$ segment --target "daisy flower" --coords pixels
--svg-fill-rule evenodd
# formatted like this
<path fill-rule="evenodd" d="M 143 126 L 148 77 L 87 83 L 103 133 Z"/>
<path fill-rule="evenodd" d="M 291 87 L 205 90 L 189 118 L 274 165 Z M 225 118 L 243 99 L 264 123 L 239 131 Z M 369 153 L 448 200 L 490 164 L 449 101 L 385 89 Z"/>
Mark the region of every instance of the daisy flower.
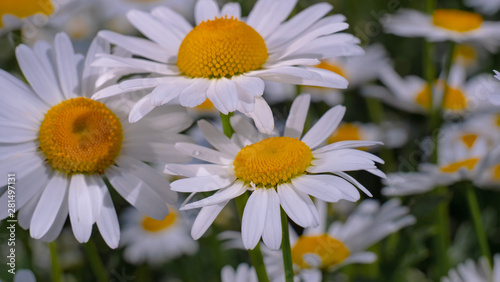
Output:
<path fill-rule="evenodd" d="M 170 207 L 170 212 L 163 220 L 157 220 L 147 216 L 142 215 L 135 209 L 129 208 L 120 216 L 123 224 L 122 233 L 121 245 L 125 246 L 124 255 L 125 260 L 130 263 L 137 264 L 146 263 L 156 265 L 179 257 L 185 254 L 192 255 L 198 251 L 198 243 L 189 236 L 189 228 L 185 223 L 181 213 Z"/>
<path fill-rule="evenodd" d="M 155 163 L 182 162 L 190 160 L 175 150 L 173 143 L 190 139 L 177 133 L 189 127 L 192 121 L 181 106 L 173 106 L 167 114 L 160 109 L 141 123 L 129 124 L 124 118 L 128 113 L 110 103 L 105 104 L 88 98 L 96 91 L 96 80 L 102 78 L 102 70 L 89 66 L 94 54 L 109 51 L 109 45 L 101 39 L 95 39 L 86 57 L 74 53 L 70 38 L 62 33 L 57 35 L 53 47 L 46 42 L 38 42 L 33 49 L 21 44 L 16 50 L 17 60 L 29 86 L 4 71 L 0 71 L 0 92 L 2 96 L 1 114 L 3 121 L 0 125 L 3 133 L 0 142 L 1 174 L 15 173 L 17 183 L 16 206 L 19 210 L 18 221 L 23 228 L 29 228 L 32 238 L 51 241 L 58 237 L 68 215 L 75 236 L 79 242 L 88 242 L 94 222 L 110 248 L 117 248 L 120 235 L 118 221 L 111 197 L 103 178 L 107 178 L 116 191 L 142 213 L 157 219 L 163 219 L 168 213 L 167 203 L 176 203 L 177 194 L 169 189 L 169 182 L 159 173 L 143 162 Z M 5 188 L 7 180 L 3 180 L 0 201 L 5 206 L 10 198 Z M 0 212 L 0 219 L 5 219 L 8 215 L 5 209 Z"/>
<path fill-rule="evenodd" d="M 290 227 L 291 254 L 296 277 L 300 277 L 300 281 L 322 281 L 322 271 L 335 271 L 344 266 L 355 263 L 373 263 L 378 258 L 374 253 L 366 251 L 369 247 L 380 241 L 389 235 L 405 227 L 415 223 L 415 217 L 409 214 L 409 209 L 401 204 L 400 200 L 392 199 L 382 205 L 374 200 L 363 200 L 348 216 L 345 222 L 335 221 L 327 226 L 327 203 L 319 200 L 316 201 L 320 217 L 320 223 L 317 227 L 305 229 L 302 235 L 297 236 L 294 230 Z M 264 259 L 269 276 L 274 281 L 284 281 L 284 273 L 282 253 L 262 248 Z M 220 234 L 220 239 L 227 239 L 223 246 L 231 248 L 243 248 L 238 232 L 228 231 Z"/>
<path fill-rule="evenodd" d="M 475 128 L 471 126 L 462 126 L 462 128 L 455 126 L 449 126 L 442 129 L 438 142 L 438 155 L 437 164 L 424 163 L 420 165 L 418 172 L 402 173 L 390 173 L 385 181 L 386 186 L 382 191 L 383 195 L 396 196 L 409 195 L 423 193 L 431 190 L 438 185 L 450 185 L 459 181 L 466 180 L 472 180 L 477 186 L 482 187 L 492 181 L 500 182 L 500 147 L 494 143 L 491 137 L 482 133 L 483 130 Z M 489 177 L 491 181 L 487 181 Z"/>
<path fill-rule="evenodd" d="M 224 282 L 258 282 L 258 278 L 254 268 L 249 266 L 244 263 L 239 264 L 236 270 L 235 270 L 230 266 L 224 266 L 221 271 L 221 281 Z"/>
<path fill-rule="evenodd" d="M 473 8 L 481 13 L 488 15 L 492 15 L 496 13 L 500 8 L 500 0 L 464 0 L 465 5 L 466 5 Z"/>
<path fill-rule="evenodd" d="M 400 36 L 409 37 L 424 37 L 428 40 L 433 42 L 450 40 L 458 43 L 473 42 L 484 47 L 493 52 L 497 49 L 500 44 L 500 22 L 485 21 L 481 15 L 471 12 L 452 9 L 437 9 L 430 15 L 416 10 L 406 9 L 400 9 L 395 15 L 389 15 L 381 20 L 387 32 Z"/>
<path fill-rule="evenodd" d="M 375 85 L 370 85 L 363 87 L 362 92 L 365 96 L 377 98 L 390 105 L 396 108 L 415 113 L 425 114 L 429 113 L 431 107 L 436 108 L 441 107 L 441 101 L 442 103 L 444 117 L 454 117 L 487 110 L 495 110 L 488 100 L 499 90 L 500 83 L 494 79 L 491 75 L 485 74 L 480 74 L 468 79 L 467 78 L 465 66 L 460 63 L 454 63 L 450 70 L 448 81 L 447 93 L 443 102 L 443 95 L 445 90 L 445 86 L 442 80 L 438 80 L 433 86 L 433 94 L 431 98 L 430 88 L 425 80 L 417 76 L 412 75 L 402 78 L 396 73 L 392 67 L 381 66 L 380 71 L 380 79 L 386 87 Z"/>
<path fill-rule="evenodd" d="M 385 122 L 380 125 L 372 123 L 345 122 L 340 124 L 336 130 L 329 137 L 327 141 L 329 144 L 341 141 L 354 140 L 379 140 L 383 142 L 385 147 L 394 148 L 400 147 L 405 144 L 408 138 L 408 128 L 403 124 L 395 122 Z"/>
<path fill-rule="evenodd" d="M 500 254 L 496 254 L 494 257 L 494 264 L 492 269 L 486 257 L 481 257 L 477 263 L 470 259 L 463 263 L 458 265 L 456 268 L 450 270 L 447 277 L 443 277 L 440 282 L 467 282 L 471 281 L 484 282 L 500 282 Z"/>
<path fill-rule="evenodd" d="M 361 197 L 356 187 L 371 197 L 370 192 L 344 171 L 365 170 L 384 178 L 383 173 L 375 167 L 375 163 L 384 163 L 381 159 L 369 153 L 351 148 L 381 144 L 373 141 L 347 141 L 334 143 L 326 146 L 320 146 L 337 127 L 345 112 L 344 106 L 337 106 L 326 112 L 303 137 L 302 134 L 310 99 L 309 95 L 300 95 L 293 103 L 286 124 L 283 136 L 270 137 L 258 134 L 251 124 L 240 116 L 232 116 L 231 123 L 236 133 L 230 139 L 206 121 L 199 121 L 198 125 L 208 141 L 216 150 L 196 145 L 184 143 L 177 143 L 176 148 L 189 155 L 210 163 L 206 164 L 182 165 L 166 164 L 165 173 L 188 177 L 172 182 L 172 190 L 180 192 L 193 192 L 217 191 L 211 196 L 185 205 L 180 210 L 202 208 L 194 223 L 191 234 L 196 240 L 206 231 L 221 210 L 229 201 L 248 191 L 252 191 L 243 213 L 242 226 L 243 242 L 246 248 L 253 249 L 261 238 L 270 249 L 279 249 L 281 240 L 280 206 L 294 222 L 303 227 L 315 226 L 319 224 L 317 211 L 309 195 L 331 202 L 336 202 L 342 199 L 356 201 Z"/>
<path fill-rule="evenodd" d="M 47 22 L 47 18 L 53 15 L 56 11 L 57 7 L 53 1 L 49 0 L 21 0 L 19 1 L 0 1 L 0 35 L 11 30 L 21 28 L 23 24 L 28 23 L 32 26 L 37 25 L 42 25 Z"/>
<path fill-rule="evenodd" d="M 195 9 L 195 27 L 174 11 L 165 7 L 154 8 L 151 13 L 132 10 L 127 15 L 131 23 L 146 36 L 148 40 L 122 35 L 108 31 L 100 31 L 99 36 L 116 45 L 124 48 L 140 58 L 123 58 L 116 56 L 102 55 L 94 62 L 95 66 L 111 67 L 151 74 L 151 77 L 127 80 L 98 92 L 92 97 L 99 99 L 141 89 L 151 91 L 136 106 L 131 113 L 140 113 L 129 120 L 134 123 L 152 109 L 144 104 L 156 106 L 178 101 L 185 107 L 194 107 L 201 104 L 208 98 L 221 113 L 226 114 L 236 111 L 244 113 L 253 119 L 260 131 L 268 134 L 273 130 L 274 122 L 270 107 L 262 97 L 265 80 L 295 84 L 339 88 L 346 88 L 348 83 L 343 77 L 333 72 L 314 67 L 323 58 L 360 54 L 364 51 L 357 44 L 359 40 L 352 35 L 338 32 L 348 28 L 343 15 L 324 16 L 333 8 L 328 3 L 320 3 L 307 8 L 286 22 L 297 1 L 258 0 L 246 19 L 241 18 L 241 10 L 238 3 L 227 3 L 220 10 L 214 0 L 198 0 Z"/>

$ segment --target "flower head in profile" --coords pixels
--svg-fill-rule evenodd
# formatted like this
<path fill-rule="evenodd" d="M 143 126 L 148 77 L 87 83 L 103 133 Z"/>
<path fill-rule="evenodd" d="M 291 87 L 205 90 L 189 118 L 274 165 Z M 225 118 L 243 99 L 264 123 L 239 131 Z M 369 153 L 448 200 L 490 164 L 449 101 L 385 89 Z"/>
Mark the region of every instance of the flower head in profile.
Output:
<path fill-rule="evenodd" d="M 123 212 L 120 217 L 123 223 L 121 245 L 125 246 L 124 255 L 125 260 L 131 263 L 136 264 L 146 263 L 154 265 L 158 265 L 186 254 L 195 254 L 198 250 L 198 243 L 189 236 L 189 229 L 181 213 L 170 206 L 170 212 L 164 219 L 159 220 L 146 216 L 140 214 L 137 210 L 130 208 Z"/>
<path fill-rule="evenodd" d="M 53 1 L 49 0 L 21 0 L 17 1 L 0 1 L 0 35 L 5 32 L 13 29 L 20 28 L 26 20 L 28 20 L 35 16 L 46 17 L 53 15 L 55 12 L 56 8 Z M 36 21 L 39 22 L 44 22 L 42 21 Z"/>
<path fill-rule="evenodd" d="M 230 139 L 206 121 L 199 121 L 198 125 L 208 141 L 216 150 L 188 143 L 177 143 L 176 147 L 181 151 L 195 158 L 209 162 L 209 164 L 190 164 L 186 165 L 166 164 L 165 173 L 188 177 L 172 182 L 172 190 L 180 192 L 199 192 L 216 191 L 213 195 L 198 201 L 187 204 L 181 210 L 202 208 L 195 221 L 192 230 L 192 235 L 196 240 L 206 231 L 221 210 L 231 200 L 249 191 L 253 191 L 244 209 L 242 224 L 242 232 L 243 242 L 246 248 L 253 249 L 261 238 L 270 249 L 278 249 L 281 241 L 280 206 L 294 222 L 303 227 L 315 226 L 319 224 L 318 213 L 309 195 L 330 202 L 336 202 L 340 200 L 357 201 L 360 197 L 357 187 L 371 197 L 371 193 L 345 171 L 365 170 L 381 177 L 386 177 L 374 164 L 384 162 L 373 154 L 352 148 L 381 144 L 374 141 L 345 141 L 321 146 L 340 123 L 345 111 L 344 106 L 337 106 L 326 112 L 303 137 L 302 134 L 310 100 L 309 95 L 303 94 L 295 99 L 287 119 L 283 136 L 270 137 L 259 134 L 248 121 L 240 116 L 232 116 L 231 123 L 236 133 Z"/>
<path fill-rule="evenodd" d="M 458 43 L 471 42 L 476 43 L 494 52 L 500 45 L 500 22 L 485 21 L 481 15 L 476 13 L 466 11 L 451 9 L 437 9 L 430 15 L 424 13 L 416 10 L 404 9 L 400 9 L 395 15 L 387 15 L 382 21 L 386 31 L 400 36 L 409 37 L 425 37 L 427 40 L 436 42 L 441 41 L 453 41 Z"/>
<path fill-rule="evenodd" d="M 104 176 L 122 197 L 144 214 L 160 220 L 168 214 L 167 202 L 175 203 L 178 195 L 169 189 L 169 183 L 161 174 L 145 163 L 185 162 L 190 159 L 175 150 L 173 142 L 190 140 L 177 133 L 189 127 L 192 121 L 183 107 L 174 106 L 165 113 L 161 108 L 142 122 L 130 125 L 125 118 L 128 112 L 122 110 L 127 103 L 106 101 L 104 104 L 89 97 L 98 90 L 97 81 L 104 78 L 102 70 L 89 66 L 94 54 L 109 52 L 109 45 L 101 39 L 96 39 L 91 46 L 86 58 L 74 52 L 70 39 L 66 34 L 60 32 L 56 37 L 54 47 L 43 41 L 37 42 L 33 49 L 21 44 L 15 51 L 19 65 L 30 86 L 4 71 L 0 71 L 0 93 L 2 100 L 0 115 L 4 121 L 0 125 L 3 133 L 0 138 L 0 172 L 5 175 L 12 172 L 16 175 L 18 187 L 15 206 L 19 209 L 18 222 L 24 228 L 30 228 L 30 233 L 33 238 L 51 241 L 57 238 L 68 216 L 75 236 L 79 242 L 87 242 L 91 236 L 93 224 L 96 223 L 104 240 L 113 248 L 117 248 L 120 235 L 117 216 L 108 188 L 104 181 Z M 2 189 L 0 203 L 6 205 L 10 195 Z M 2 219 L 8 217 L 7 210 L 1 210 L 0 215 Z"/>
<path fill-rule="evenodd" d="M 119 68 L 132 73 L 150 73 L 152 77 L 127 80 L 98 92 L 94 97 L 98 99 L 124 93 L 133 90 L 144 89 L 150 92 L 132 109 L 130 121 L 137 121 L 155 107 L 177 101 L 183 106 L 192 107 L 200 105 L 208 98 L 221 113 L 227 114 L 236 110 L 253 118 L 259 130 L 268 134 L 272 132 L 274 124 L 270 107 L 262 97 L 265 80 L 295 84 L 339 88 L 347 88 L 347 80 L 334 72 L 315 67 L 324 58 L 360 54 L 364 51 L 356 44 L 360 41 L 351 35 L 337 32 L 347 29 L 344 16 L 338 15 L 323 17 L 333 8 L 328 3 L 320 3 L 309 7 L 287 21 L 297 1 L 258 0 L 247 18 L 242 18 L 240 5 L 236 3 L 227 3 L 220 9 L 214 0 L 198 0 L 195 9 L 195 27 L 174 11 L 165 7 L 154 8 L 150 14 L 132 9 L 128 14 L 129 21 L 149 40 L 121 35 L 110 31 L 99 32 L 101 37 L 141 58 L 126 58 L 117 56 L 103 55 L 95 61 L 94 66 Z"/>

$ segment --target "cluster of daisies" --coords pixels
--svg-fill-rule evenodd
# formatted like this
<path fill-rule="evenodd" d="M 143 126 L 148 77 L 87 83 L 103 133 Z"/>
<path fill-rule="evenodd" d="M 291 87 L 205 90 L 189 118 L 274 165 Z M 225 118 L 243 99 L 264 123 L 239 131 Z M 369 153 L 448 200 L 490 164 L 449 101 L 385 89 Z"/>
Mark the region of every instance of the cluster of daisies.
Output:
<path fill-rule="evenodd" d="M 347 32 L 346 16 L 332 13 L 332 4 L 318 3 L 298 11 L 295 0 L 258 0 L 247 15 L 236 1 L 220 5 L 214 0 L 182 1 L 81 1 L 24 0 L 0 2 L 0 35 L 23 42 L 14 51 L 19 70 L 0 70 L 0 130 L 0 171 L 3 176 L 0 192 L 0 220 L 15 220 L 37 242 L 60 242 L 69 232 L 80 244 L 101 238 L 110 249 L 117 249 L 128 264 L 158 266 L 185 256 L 192 257 L 213 245 L 237 252 L 248 249 L 253 266 L 246 263 L 220 266 L 221 281 L 320 281 L 343 278 L 339 270 L 351 264 L 372 264 L 378 260 L 378 242 L 397 232 L 418 222 L 402 199 L 387 199 L 383 202 L 365 197 L 404 196 L 425 193 L 437 187 L 466 183 L 483 189 L 500 187 L 500 72 L 478 73 L 478 62 L 500 47 L 500 22 L 485 21 L 479 13 L 439 8 L 430 15 L 406 8 L 380 19 L 386 32 L 405 37 L 424 37 L 429 42 L 453 41 L 442 71 L 433 78 L 411 75 L 402 78 L 382 43 L 361 47 L 359 39 Z M 498 281 L 500 277 L 498 254 L 494 258 L 484 256 L 476 266 L 471 260 L 449 272 L 444 281 Z M 401 162 L 394 154 L 412 142 L 419 137 L 418 161 Z M 364 105 L 352 106 L 352 96 L 360 94 L 359 101 L 366 101 L 371 122 L 343 121 L 344 116 L 363 111 Z M 408 116 L 430 121 L 432 133 L 416 135 Z M 77 248 L 63 260 L 67 269 L 83 259 Z M 489 8 L 468 0 L 467 5 L 491 13 L 500 6 L 484 2 Z M 35 274 L 21 269 L 15 278 L 20 281 L 34 281 Z M 8 182 L 7 175 L 15 175 L 15 188 Z M 48 254 L 45 244 L 40 256 Z M 7 208 L 14 204 L 16 214 Z M 57 256 L 51 244 L 52 259 Z"/>

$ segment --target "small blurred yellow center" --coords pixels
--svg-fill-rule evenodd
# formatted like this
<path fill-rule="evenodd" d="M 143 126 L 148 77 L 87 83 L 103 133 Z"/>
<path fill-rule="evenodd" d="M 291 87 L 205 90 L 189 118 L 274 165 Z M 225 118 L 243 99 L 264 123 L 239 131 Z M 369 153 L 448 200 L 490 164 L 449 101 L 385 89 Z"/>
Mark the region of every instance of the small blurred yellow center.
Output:
<path fill-rule="evenodd" d="M 356 125 L 351 123 L 342 123 L 337 129 L 328 139 L 328 143 L 333 143 L 341 141 L 356 140 L 361 140 L 361 134 L 359 126 Z"/>
<path fill-rule="evenodd" d="M 447 110 L 459 111 L 464 110 L 467 106 L 467 101 L 464 94 L 461 90 L 456 88 L 448 87 L 443 103 L 443 108 Z M 417 95 L 415 98 L 415 102 L 426 109 L 430 109 L 431 105 L 431 96 L 430 89 L 427 84 Z"/>
<path fill-rule="evenodd" d="M 274 187 L 278 184 L 289 182 L 293 178 L 303 174 L 310 165 L 313 157 L 311 149 L 303 142 L 297 139 L 286 137 L 270 137 L 257 143 L 246 146 L 237 154 L 233 163 L 236 177 L 246 183 L 252 183 L 259 187 L 265 187 L 269 188 Z"/>
<path fill-rule="evenodd" d="M 300 236 L 296 244 L 291 249 L 293 263 L 304 269 L 312 268 L 311 266 L 304 258 L 304 254 L 316 254 L 321 260 L 321 264 L 320 268 L 325 268 L 339 264 L 347 258 L 350 253 L 346 246 L 340 241 L 325 234 L 317 236 Z"/>
<path fill-rule="evenodd" d="M 467 64 L 468 65 L 470 65 L 476 62 L 477 58 L 477 53 L 474 47 L 465 44 L 461 44 L 456 46 L 453 57 L 455 59 L 459 58 L 463 60 L 463 62 Z"/>
<path fill-rule="evenodd" d="M 76 173 L 92 174 L 97 173 L 102 174 L 106 168 L 113 164 L 120 151 L 123 138 L 122 126 L 117 116 L 102 103 L 86 98 L 81 97 L 64 101 L 53 107 L 46 113 L 39 130 L 39 136 L 40 148 L 52 168 L 70 175 Z"/>
<path fill-rule="evenodd" d="M 0 0 L 0 28 L 4 27 L 2 19 L 5 14 L 12 15 L 22 19 L 32 16 L 36 14 L 43 14 L 49 16 L 54 12 L 54 8 L 50 0 Z"/>
<path fill-rule="evenodd" d="M 475 134 L 466 134 L 461 137 L 461 138 L 465 145 L 470 149 L 471 149 L 477 139 L 478 136 Z"/>
<path fill-rule="evenodd" d="M 229 78 L 236 75 L 259 69 L 266 62 L 268 55 L 266 44 L 262 36 L 247 24 L 232 17 L 228 18 L 226 17 L 213 20 L 208 20 L 201 23 L 188 33 L 181 44 L 179 50 L 177 64 L 179 68 L 187 77 L 220 78 L 224 77 Z"/>
<path fill-rule="evenodd" d="M 467 170 L 472 170 L 478 162 L 480 158 L 471 158 L 469 159 L 468 159 L 453 163 L 441 167 L 440 170 L 445 173 L 454 173 L 458 171 L 459 169 L 464 168 L 469 169 Z"/>
<path fill-rule="evenodd" d="M 477 29 L 482 25 L 483 19 L 481 15 L 476 13 L 458 10 L 452 9 L 438 9 L 434 11 L 432 17 L 432 21 L 434 25 L 442 28 L 454 31 L 461 32 L 466 32 L 471 31 Z"/>
<path fill-rule="evenodd" d="M 331 71 L 344 77 L 345 78 L 347 78 L 346 74 L 341 67 L 337 65 L 332 63 L 328 63 L 324 61 L 321 61 L 320 64 L 316 65 L 315 67 Z"/>
<path fill-rule="evenodd" d="M 209 99 L 206 99 L 203 103 L 193 108 L 196 110 L 203 112 L 211 111 L 215 111 L 216 109 L 213 104 Z"/>
<path fill-rule="evenodd" d="M 175 222 L 176 218 L 177 217 L 175 213 L 171 211 L 163 220 L 158 220 L 145 216 L 142 221 L 142 226 L 144 230 L 151 232 L 157 232 L 165 229 L 169 227 Z"/>
<path fill-rule="evenodd" d="M 500 181 L 500 164 L 493 166 L 493 179 L 497 181 Z"/>
<path fill-rule="evenodd" d="M 496 117 L 495 122 L 496 126 L 500 127 L 500 114 L 497 114 Z"/>

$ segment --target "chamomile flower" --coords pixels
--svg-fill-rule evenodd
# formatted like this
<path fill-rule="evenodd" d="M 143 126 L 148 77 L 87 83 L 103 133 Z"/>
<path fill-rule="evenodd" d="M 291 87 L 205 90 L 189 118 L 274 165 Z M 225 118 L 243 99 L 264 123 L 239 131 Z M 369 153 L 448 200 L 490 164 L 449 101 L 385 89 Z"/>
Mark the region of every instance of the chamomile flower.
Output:
<path fill-rule="evenodd" d="M 258 282 L 258 279 L 257 274 L 254 268 L 247 265 L 247 264 L 243 263 L 237 266 L 236 272 L 231 266 L 224 266 L 221 271 L 221 281 L 224 282 Z"/>
<path fill-rule="evenodd" d="M 486 257 L 482 257 L 475 263 L 472 259 L 469 259 L 455 268 L 450 270 L 447 277 L 443 277 L 440 282 L 468 282 L 472 281 L 483 282 L 500 282 L 500 254 L 496 254 L 494 257 L 494 261 L 493 270 Z"/>
<path fill-rule="evenodd" d="M 387 32 L 406 37 L 424 37 L 430 41 L 445 41 L 450 40 L 458 43 L 471 42 L 477 43 L 493 52 L 497 49 L 500 44 L 500 22 L 484 21 L 483 17 L 479 14 L 471 12 L 452 9 L 436 9 L 431 16 L 417 10 L 401 9 L 396 14 L 386 16 L 382 21 Z"/>
<path fill-rule="evenodd" d="M 479 12 L 488 15 L 492 15 L 496 13 L 500 8 L 500 0 L 464 0 L 464 2 L 467 6 L 472 7 Z"/>
<path fill-rule="evenodd" d="M 366 96 L 377 98 L 396 108 L 415 113 L 428 114 L 431 108 L 436 108 L 441 107 L 441 101 L 444 117 L 455 117 L 459 115 L 464 115 L 487 110 L 493 110 L 494 106 L 489 102 L 489 98 L 495 94 L 500 84 L 491 75 L 485 74 L 479 74 L 467 80 L 465 65 L 456 62 L 451 68 L 447 83 L 449 87 L 445 87 L 443 81 L 439 80 L 433 85 L 432 97 L 431 98 L 430 88 L 425 80 L 417 76 L 412 75 L 402 78 L 390 67 L 386 67 L 382 66 L 380 72 L 380 79 L 387 88 L 375 85 L 370 85 L 366 86 L 362 89 L 362 93 Z M 446 88 L 446 94 L 443 102 L 443 95 Z"/>
<path fill-rule="evenodd" d="M 86 57 L 74 53 L 69 37 L 62 33 L 57 35 L 53 47 L 46 42 L 38 42 L 32 49 L 22 44 L 15 50 L 19 65 L 30 86 L 25 84 L 5 71 L 0 71 L 0 91 L 3 101 L 0 112 L 3 121 L 0 125 L 3 132 L 0 142 L 0 170 L 3 174 L 16 173 L 17 183 L 16 206 L 19 210 L 18 221 L 23 228 L 29 228 L 32 238 L 52 241 L 58 236 L 68 216 L 75 236 L 79 242 L 86 242 L 90 236 L 95 222 L 108 246 L 117 248 L 120 235 L 118 221 L 111 197 L 103 178 L 107 178 L 116 191 L 141 212 L 157 219 L 163 219 L 168 212 L 167 202 L 175 203 L 178 195 L 169 189 L 169 182 L 159 173 L 143 162 L 162 163 L 190 160 L 174 149 L 173 143 L 189 139 L 177 133 L 190 126 L 191 120 L 183 107 L 173 106 L 166 115 L 161 109 L 139 124 L 129 124 L 124 118 L 129 113 L 112 103 L 102 103 L 89 98 L 96 90 L 96 80 L 104 78 L 100 69 L 89 66 L 95 53 L 109 51 L 109 45 L 101 39 L 95 39 Z M 3 188 L 0 203 L 6 206 L 9 196 Z M 6 209 L 0 212 L 1 219 L 8 217 Z M 7 184 L 5 179 L 2 186 Z"/>
<path fill-rule="evenodd" d="M 438 155 L 437 164 L 433 164 L 425 163 L 420 165 L 418 172 L 402 173 L 397 173 L 389 174 L 386 182 L 386 187 L 381 191 L 385 195 L 396 196 L 417 194 L 427 192 L 439 185 L 450 185 L 458 181 L 467 180 L 473 181 L 478 187 L 487 186 L 497 177 L 497 183 L 500 182 L 500 147 L 493 140 L 491 135 L 487 135 L 482 132 L 483 130 L 469 126 L 449 126 L 442 129 L 442 133 L 438 142 Z M 490 175 L 492 179 L 488 181 Z"/>
<path fill-rule="evenodd" d="M 51 16 L 55 13 L 57 8 L 55 4 L 52 0 L 22 0 L 18 1 L 0 1 L 0 34 L 22 27 L 24 23 L 29 23 L 31 26 L 42 25 L 47 22 L 47 18 Z"/>
<path fill-rule="evenodd" d="M 270 107 L 262 97 L 265 80 L 295 84 L 339 88 L 347 88 L 348 81 L 334 72 L 314 67 L 320 60 L 328 57 L 360 54 L 364 51 L 357 45 L 358 39 L 349 34 L 338 32 L 346 29 L 345 17 L 338 15 L 323 17 L 333 8 L 328 3 L 320 3 L 307 8 L 286 22 L 297 1 L 282 1 L 258 0 L 246 19 L 241 18 L 241 10 L 238 3 L 227 3 L 220 10 L 214 0 L 199 0 L 195 8 L 195 28 L 177 13 L 165 7 L 154 8 L 150 14 L 132 9 L 127 15 L 132 24 L 150 40 L 120 35 L 109 31 L 101 31 L 99 36 L 118 46 L 122 47 L 142 58 L 123 58 L 104 54 L 94 62 L 95 66 L 111 67 L 131 70 L 137 73 L 150 73 L 152 77 L 129 80 L 102 90 L 92 97 L 99 99 L 139 89 L 151 91 L 132 109 L 130 121 L 135 122 L 148 113 L 152 108 L 146 105 L 158 106 L 176 101 L 187 107 L 194 107 L 201 104 L 208 98 L 222 114 L 239 111 L 253 118 L 259 130 L 268 134 L 273 130 L 274 122 Z"/>
<path fill-rule="evenodd" d="M 369 153 L 351 148 L 381 144 L 373 141 L 343 141 L 319 147 L 337 127 L 345 112 L 344 106 L 337 106 L 326 112 L 303 137 L 302 134 L 310 99 L 309 95 L 301 95 L 293 102 L 283 135 L 271 137 L 259 134 L 248 121 L 239 116 L 232 117 L 231 122 L 236 133 L 230 139 L 206 121 L 199 121 L 198 125 L 208 141 L 216 150 L 196 145 L 177 142 L 176 147 L 181 151 L 195 158 L 209 162 L 209 164 L 178 165 L 174 164 L 166 164 L 165 173 L 188 177 L 172 182 L 172 191 L 199 193 L 197 192 L 216 191 L 212 196 L 184 205 L 181 210 L 202 208 L 194 223 L 191 234 L 196 239 L 200 238 L 228 202 L 248 191 L 252 191 L 243 213 L 242 230 L 243 242 L 246 248 L 253 249 L 261 238 L 270 249 L 278 249 L 281 243 L 280 206 L 294 222 L 303 227 L 315 226 L 319 224 L 317 211 L 309 195 L 331 202 L 336 202 L 342 199 L 356 201 L 361 197 L 356 187 L 371 197 L 370 192 L 344 171 L 364 170 L 384 178 L 383 173 L 375 167 L 375 163 L 384 163 L 381 159 Z"/>
<path fill-rule="evenodd" d="M 157 265 L 179 257 L 185 254 L 192 255 L 198 251 L 198 243 L 189 236 L 189 228 L 185 223 L 181 213 L 170 207 L 170 212 L 163 220 L 157 220 L 147 216 L 142 215 L 135 209 L 129 208 L 120 216 L 123 224 L 122 233 L 121 245 L 125 246 L 124 257 L 128 262 L 135 264 L 147 263 Z"/>

